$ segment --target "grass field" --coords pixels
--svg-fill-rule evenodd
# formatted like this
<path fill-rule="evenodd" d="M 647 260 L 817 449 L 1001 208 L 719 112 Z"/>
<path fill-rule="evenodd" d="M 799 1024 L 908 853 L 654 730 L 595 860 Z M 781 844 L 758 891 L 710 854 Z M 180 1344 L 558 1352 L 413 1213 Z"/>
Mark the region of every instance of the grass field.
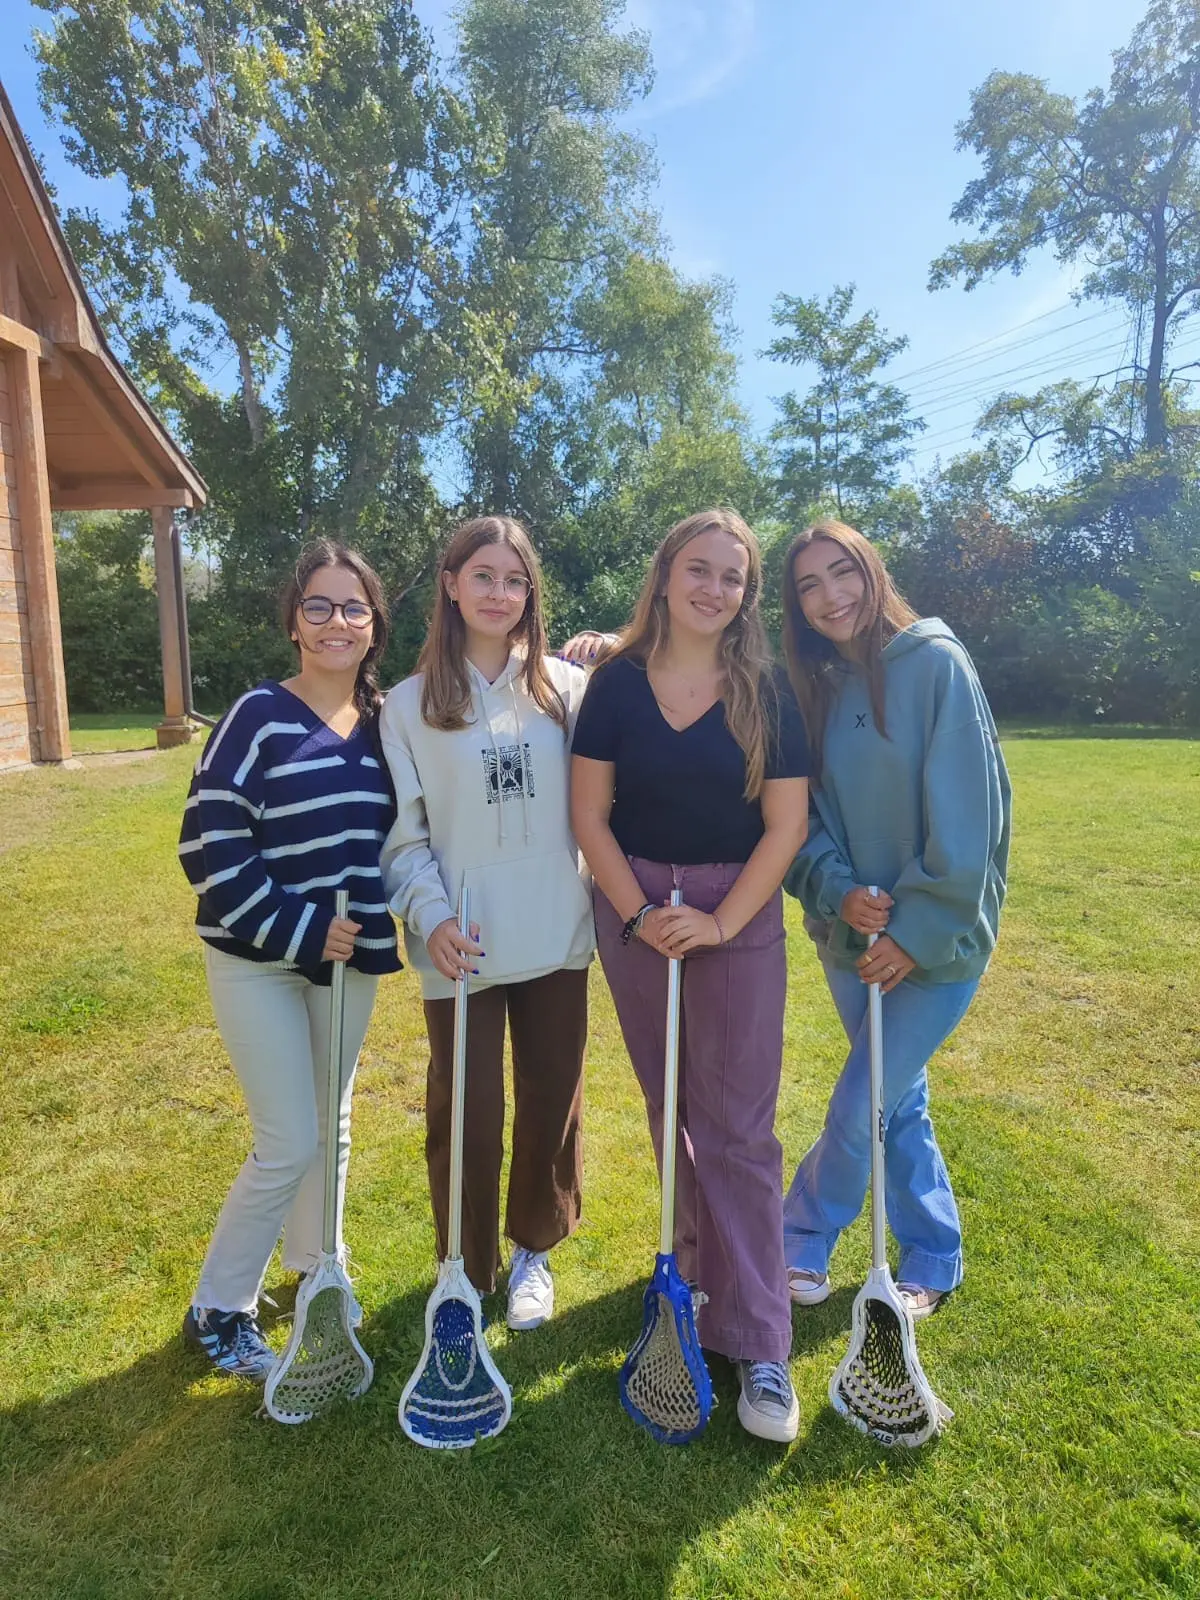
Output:
<path fill-rule="evenodd" d="M 656 1235 L 656 1190 L 642 1113 L 601 979 L 594 975 L 585 1226 L 556 1255 L 560 1315 L 533 1335 L 493 1334 L 496 1356 L 515 1389 L 514 1421 L 497 1442 L 449 1459 L 417 1450 L 396 1427 L 395 1402 L 420 1348 L 422 1311 L 435 1266 L 421 1155 L 424 1049 L 415 981 L 407 974 L 385 983 L 359 1081 L 347 1224 L 378 1380 L 365 1399 L 310 1427 L 290 1431 L 256 1419 L 251 1390 L 202 1374 L 177 1333 L 217 1208 L 247 1145 L 247 1125 L 208 1010 L 187 886 L 172 857 L 189 752 L 84 772 L 32 772 L 0 781 L 0 1057 L 5 1063 L 0 1131 L 0 1594 L 7 1600 L 282 1600 L 286 1597 L 837 1597 L 841 1600 L 1115 1600 L 1200 1596 L 1200 980 L 1200 743 L 1161 739 L 1052 739 L 1008 741 L 1019 810 L 1012 887 L 1000 954 L 966 1023 L 934 1065 L 935 1115 L 965 1221 L 968 1279 L 945 1311 L 919 1330 L 925 1368 L 958 1417 L 936 1446 L 891 1456 L 846 1429 L 824 1402 L 868 1252 L 864 1221 L 844 1239 L 827 1305 L 795 1316 L 793 1373 L 802 1406 L 801 1439 L 787 1452 L 743 1435 L 727 1368 L 714 1373 L 720 1403 L 705 1437 L 681 1451 L 657 1447 L 626 1420 L 616 1400 L 616 1369 L 636 1329 Z M 793 906 L 792 983 L 780 1128 L 789 1169 L 816 1133 L 843 1046 Z"/>
<path fill-rule="evenodd" d="M 70 733 L 73 755 L 86 756 L 91 754 L 152 748 L 156 746 L 155 730 L 164 717 L 162 712 L 141 712 L 128 711 L 112 713 L 72 713 L 70 720 Z"/>

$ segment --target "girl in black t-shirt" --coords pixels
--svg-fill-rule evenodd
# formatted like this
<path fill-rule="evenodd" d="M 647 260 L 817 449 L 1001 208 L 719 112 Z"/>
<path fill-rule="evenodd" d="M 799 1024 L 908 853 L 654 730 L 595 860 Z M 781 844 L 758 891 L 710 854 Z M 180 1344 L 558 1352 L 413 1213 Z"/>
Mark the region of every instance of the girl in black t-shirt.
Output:
<path fill-rule="evenodd" d="M 806 834 L 808 752 L 799 711 L 786 684 L 775 677 L 757 609 L 762 561 L 754 535 L 735 512 L 718 510 L 697 513 L 674 527 L 655 555 L 629 629 L 588 687 L 573 741 L 572 827 L 595 878 L 596 938 L 632 1062 L 643 1090 L 657 1152 L 661 1137 L 667 957 L 684 957 L 675 1248 L 681 1270 L 708 1296 L 698 1323 L 703 1344 L 736 1362 L 740 1376 L 739 1420 L 757 1436 L 787 1442 L 797 1435 L 798 1409 L 788 1373 L 792 1323 L 782 1248 L 782 1156 L 773 1126 L 781 1068 L 786 969 L 780 884 Z M 673 887 L 683 890 L 684 905 L 669 907 Z"/>

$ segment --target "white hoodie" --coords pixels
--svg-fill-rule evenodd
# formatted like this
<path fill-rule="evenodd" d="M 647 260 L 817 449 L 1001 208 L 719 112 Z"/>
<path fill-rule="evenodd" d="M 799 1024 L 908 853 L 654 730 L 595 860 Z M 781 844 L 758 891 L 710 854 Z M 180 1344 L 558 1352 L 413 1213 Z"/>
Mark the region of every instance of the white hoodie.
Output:
<path fill-rule="evenodd" d="M 461 884 L 471 889 L 471 921 L 479 925 L 483 956 L 470 988 L 530 980 L 555 970 L 586 968 L 595 948 L 589 880 L 568 824 L 570 733 L 588 681 L 581 668 L 547 657 L 546 670 L 566 704 L 570 724 L 566 732 L 532 700 L 519 676 L 524 659 L 515 652 L 494 684 L 467 661 L 473 702 L 465 729 L 443 732 L 422 721 L 420 705 L 423 675 L 414 675 L 389 690 L 381 712 L 380 731 L 397 798 L 397 818 L 382 848 L 381 867 L 390 908 L 404 923 L 408 959 L 421 976 L 424 999 L 452 998 L 454 986 L 433 967 L 425 942 L 439 924 L 455 914 Z"/>

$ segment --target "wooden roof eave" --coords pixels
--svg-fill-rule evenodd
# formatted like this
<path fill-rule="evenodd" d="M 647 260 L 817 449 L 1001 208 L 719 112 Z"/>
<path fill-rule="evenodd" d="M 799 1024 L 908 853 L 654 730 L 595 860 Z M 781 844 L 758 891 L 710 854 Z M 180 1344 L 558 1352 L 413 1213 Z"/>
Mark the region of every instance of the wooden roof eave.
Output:
<path fill-rule="evenodd" d="M 33 349 L 74 392 L 112 440 L 121 471 L 129 470 L 129 479 L 81 475 L 75 482 L 67 472 L 52 499 L 57 509 L 134 509 L 149 505 L 204 506 L 208 486 L 141 395 L 106 340 L 39 173 L 4 90 L 0 87 L 0 205 L 11 212 L 17 228 L 9 244 L 28 283 L 36 289 L 42 328 L 28 329 L 10 317 L 0 318 L 0 342 Z"/>

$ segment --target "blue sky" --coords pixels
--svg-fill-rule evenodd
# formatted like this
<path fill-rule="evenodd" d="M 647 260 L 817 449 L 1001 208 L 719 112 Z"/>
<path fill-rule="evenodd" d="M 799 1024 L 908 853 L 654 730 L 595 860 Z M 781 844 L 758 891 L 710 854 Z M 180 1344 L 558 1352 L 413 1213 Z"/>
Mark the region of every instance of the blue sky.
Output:
<path fill-rule="evenodd" d="M 899 378 L 911 372 L 914 405 L 929 421 L 914 467 L 962 447 L 989 392 L 1030 377 L 1037 383 L 1102 372 L 1122 361 L 1125 328 L 1118 311 L 1067 305 L 1072 281 L 1049 256 L 1035 260 L 1019 278 L 1005 277 L 967 294 L 958 288 L 927 293 L 928 264 L 954 237 L 949 210 L 977 168 L 974 157 L 954 150 L 954 126 L 967 112 L 971 90 L 994 68 L 1035 73 L 1058 90 L 1077 95 L 1108 80 L 1111 52 L 1126 41 L 1145 9 L 1145 0 L 850 0 L 839 6 L 805 0 L 628 0 L 627 20 L 649 31 L 657 69 L 656 86 L 629 121 L 655 143 L 661 170 L 658 200 L 677 266 L 694 277 L 717 272 L 734 282 L 742 397 L 757 425 L 770 425 L 770 397 L 804 378 L 757 356 L 772 336 L 769 310 L 776 294 L 825 295 L 836 283 L 857 282 L 860 305 L 876 307 L 885 327 L 912 340 L 892 369 Z M 109 215 L 120 209 L 117 186 L 89 183 L 67 165 L 55 132 L 40 115 L 28 40 L 45 17 L 26 0 L 0 0 L 6 23 L 0 41 L 0 73 L 28 138 L 42 157 L 64 207 L 86 201 Z M 417 12 L 448 45 L 451 0 L 416 0 Z M 977 365 L 922 370 L 984 341 L 994 341 L 964 359 Z"/>

